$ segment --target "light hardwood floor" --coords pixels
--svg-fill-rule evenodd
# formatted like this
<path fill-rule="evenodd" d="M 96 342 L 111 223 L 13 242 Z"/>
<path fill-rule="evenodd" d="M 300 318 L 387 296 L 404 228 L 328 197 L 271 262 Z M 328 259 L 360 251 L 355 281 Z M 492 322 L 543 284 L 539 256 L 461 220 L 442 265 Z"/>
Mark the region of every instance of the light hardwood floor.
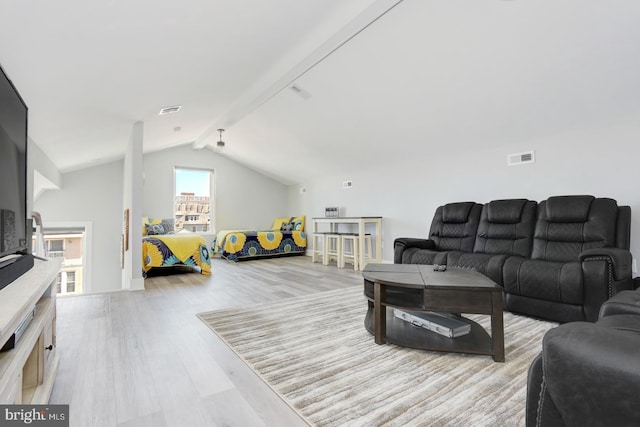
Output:
<path fill-rule="evenodd" d="M 60 357 L 60 364 L 50 403 L 70 403 L 70 425 L 79 427 L 98 426 L 138 427 L 259 426 L 306 426 L 305 422 L 249 368 L 203 323 L 196 317 L 197 313 L 231 307 L 253 305 L 313 293 L 362 285 L 362 274 L 348 268 L 343 269 L 311 263 L 311 257 L 299 256 L 243 262 L 232 264 L 220 259 L 213 259 L 211 277 L 193 273 L 156 276 L 145 279 L 146 291 L 118 292 L 61 298 L 57 301 L 57 350 Z"/>

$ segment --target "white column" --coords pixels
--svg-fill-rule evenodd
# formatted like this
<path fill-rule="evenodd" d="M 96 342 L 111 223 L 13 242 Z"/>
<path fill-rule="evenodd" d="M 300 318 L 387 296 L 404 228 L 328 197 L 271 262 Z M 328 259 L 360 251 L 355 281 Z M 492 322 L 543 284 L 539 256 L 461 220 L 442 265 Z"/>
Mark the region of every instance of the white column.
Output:
<path fill-rule="evenodd" d="M 125 210 L 129 209 L 128 240 L 128 249 L 124 254 L 124 266 L 122 274 L 122 289 L 139 290 L 144 289 L 144 280 L 142 276 L 142 214 L 143 192 L 143 135 L 144 123 L 139 121 L 134 123 L 125 156 L 124 165 L 122 223 L 122 233 L 126 234 L 125 223 Z"/>

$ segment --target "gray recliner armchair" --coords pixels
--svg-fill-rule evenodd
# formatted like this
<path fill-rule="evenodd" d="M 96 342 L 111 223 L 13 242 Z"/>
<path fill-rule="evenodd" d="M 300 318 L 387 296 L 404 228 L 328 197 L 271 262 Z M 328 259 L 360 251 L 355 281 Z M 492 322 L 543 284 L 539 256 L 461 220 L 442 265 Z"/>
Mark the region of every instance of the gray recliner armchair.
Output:
<path fill-rule="evenodd" d="M 544 337 L 541 354 L 535 358 L 530 367 L 528 375 L 526 418 L 526 427 L 607 426 L 623 427 L 640 425 L 640 405 L 638 401 L 640 394 L 640 291 L 622 291 L 602 305 L 599 319 L 596 323 L 574 322 L 564 324 L 547 332 Z"/>

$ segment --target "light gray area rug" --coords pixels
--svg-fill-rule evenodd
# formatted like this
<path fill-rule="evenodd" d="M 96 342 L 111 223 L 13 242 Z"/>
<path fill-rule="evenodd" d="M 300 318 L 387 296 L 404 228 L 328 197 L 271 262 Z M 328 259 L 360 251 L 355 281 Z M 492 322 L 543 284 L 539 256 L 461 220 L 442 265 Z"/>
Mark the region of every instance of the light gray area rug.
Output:
<path fill-rule="evenodd" d="M 506 363 L 495 363 L 491 357 L 443 353 L 408 349 L 392 345 L 375 345 L 372 335 L 363 328 L 367 304 L 360 288 L 349 288 L 244 308 L 238 308 L 202 313 L 197 315 L 278 393 L 311 424 L 321 426 L 516 426 L 524 424 L 527 370 L 533 358 L 540 352 L 543 333 L 556 325 L 504 312 Z M 468 315 L 489 330 L 490 316 Z"/>

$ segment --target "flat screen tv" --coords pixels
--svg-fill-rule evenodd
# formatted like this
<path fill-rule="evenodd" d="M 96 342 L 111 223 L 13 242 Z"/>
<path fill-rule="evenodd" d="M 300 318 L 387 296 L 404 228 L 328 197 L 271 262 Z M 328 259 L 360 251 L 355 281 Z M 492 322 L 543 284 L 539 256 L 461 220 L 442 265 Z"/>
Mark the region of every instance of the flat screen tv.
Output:
<path fill-rule="evenodd" d="M 33 260 L 28 251 L 29 246 L 27 239 L 32 237 L 27 225 L 27 119 L 28 108 L 0 65 L 0 289 L 9 284 L 33 265 Z"/>

